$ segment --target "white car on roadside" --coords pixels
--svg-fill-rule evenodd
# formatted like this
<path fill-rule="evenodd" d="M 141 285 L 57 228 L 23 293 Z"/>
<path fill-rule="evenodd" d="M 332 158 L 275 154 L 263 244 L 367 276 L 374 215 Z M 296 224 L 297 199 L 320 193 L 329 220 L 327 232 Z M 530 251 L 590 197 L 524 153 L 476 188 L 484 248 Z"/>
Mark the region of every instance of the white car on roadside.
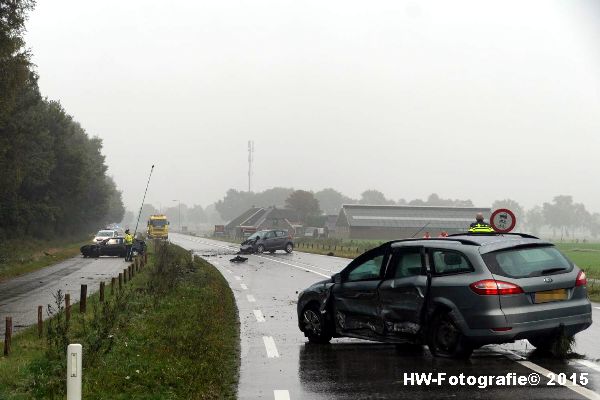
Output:
<path fill-rule="evenodd" d="M 104 240 L 119 236 L 119 232 L 116 230 L 101 230 L 99 231 L 98 231 L 93 240 L 93 243 L 98 243 Z"/>

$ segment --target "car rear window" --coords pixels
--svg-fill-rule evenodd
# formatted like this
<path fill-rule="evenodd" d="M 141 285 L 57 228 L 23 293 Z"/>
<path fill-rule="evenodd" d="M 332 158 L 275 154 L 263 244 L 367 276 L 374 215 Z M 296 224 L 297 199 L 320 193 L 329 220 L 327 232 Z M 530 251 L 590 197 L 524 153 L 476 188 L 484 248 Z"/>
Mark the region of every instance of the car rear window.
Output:
<path fill-rule="evenodd" d="M 574 265 L 559 251 L 554 246 L 535 246 L 537 247 L 514 248 L 488 253 L 483 255 L 483 259 L 486 264 L 492 273 L 513 278 L 521 278 L 546 275 L 558 273 L 570 272 Z"/>

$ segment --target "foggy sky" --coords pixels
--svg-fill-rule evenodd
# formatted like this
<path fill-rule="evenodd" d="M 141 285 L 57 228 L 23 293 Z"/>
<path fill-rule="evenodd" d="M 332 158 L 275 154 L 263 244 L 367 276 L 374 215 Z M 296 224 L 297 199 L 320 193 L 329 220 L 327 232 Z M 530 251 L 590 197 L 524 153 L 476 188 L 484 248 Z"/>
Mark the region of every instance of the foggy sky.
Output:
<path fill-rule="evenodd" d="M 158 207 L 174 206 L 173 199 L 205 206 L 223 197 L 228 188 L 247 190 L 247 139 L 255 140 L 254 191 L 276 186 L 315 190 L 332 187 L 356 199 L 364 189 L 379 189 L 392 199 L 424 198 L 433 191 L 446 198 L 472 199 L 476 206 L 489 206 L 496 199 L 513 198 L 528 207 L 567 193 L 593 211 L 600 211 L 599 161 L 600 143 L 600 8 L 591 1 L 449 1 L 303 1 L 281 0 L 233 1 L 101 1 L 54 0 L 39 1 L 27 24 L 27 44 L 31 48 L 43 95 L 59 101 L 90 134 L 102 137 L 109 171 L 122 191 L 126 208 L 138 210 L 151 163 L 156 166 L 147 201 Z"/>

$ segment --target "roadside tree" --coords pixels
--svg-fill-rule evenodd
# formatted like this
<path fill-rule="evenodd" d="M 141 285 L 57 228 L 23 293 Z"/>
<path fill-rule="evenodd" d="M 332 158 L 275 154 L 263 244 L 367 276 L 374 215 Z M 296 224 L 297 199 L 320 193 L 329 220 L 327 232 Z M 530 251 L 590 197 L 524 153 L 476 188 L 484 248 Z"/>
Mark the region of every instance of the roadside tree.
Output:
<path fill-rule="evenodd" d="M 359 204 L 376 205 L 391 205 L 395 204 L 394 200 L 387 199 L 383 193 L 376 190 L 371 189 L 364 191 L 361 195 L 361 199 L 359 200 Z"/>
<path fill-rule="evenodd" d="M 353 204 L 357 202 L 357 201 L 346 196 L 336 190 L 332 188 L 327 188 L 322 190 L 315 193 L 314 196 L 318 201 L 320 207 L 324 213 L 330 215 L 334 215 L 338 214 L 343 204 Z"/>
<path fill-rule="evenodd" d="M 302 190 L 295 190 L 286 200 L 286 207 L 295 211 L 299 214 L 304 222 L 308 216 L 316 216 L 321 214 L 321 212 L 318 201 L 311 192 L 306 191 Z"/>

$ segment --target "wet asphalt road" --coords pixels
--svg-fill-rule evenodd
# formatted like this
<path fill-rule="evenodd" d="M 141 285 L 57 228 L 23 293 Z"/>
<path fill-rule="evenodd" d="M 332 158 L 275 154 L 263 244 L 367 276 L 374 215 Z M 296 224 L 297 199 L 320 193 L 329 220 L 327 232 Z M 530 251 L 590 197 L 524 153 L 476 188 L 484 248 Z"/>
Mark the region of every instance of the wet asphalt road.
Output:
<path fill-rule="evenodd" d="M 537 357 L 526 341 L 499 346 L 487 346 L 475 351 L 470 360 L 462 361 L 433 358 L 426 347 L 418 349 L 399 349 L 392 345 L 349 339 L 333 339 L 330 345 L 309 345 L 297 327 L 296 304 L 297 292 L 341 270 L 350 260 L 298 252 L 289 255 L 282 252 L 271 255 L 251 255 L 246 263 L 238 264 L 229 262 L 238 246 L 202 238 L 172 234 L 171 241 L 200 255 L 216 266 L 226 278 L 235 294 L 241 325 L 241 364 L 238 398 L 243 399 L 420 399 L 468 398 L 473 399 L 600 399 L 600 330 L 598 322 L 577 336 L 576 351 L 585 358 L 560 361 Z M 450 375 L 459 378 L 461 373 L 479 379 L 484 376 L 505 376 L 511 372 L 525 380 L 535 372 L 542 378 L 538 385 L 493 385 L 484 389 L 473 386 L 449 385 Z M 411 373 L 446 374 L 443 384 L 410 384 Z M 549 385 L 552 381 L 545 376 L 550 372 L 576 379 L 580 385 Z M 600 305 L 594 304 L 594 320 L 600 320 Z M 584 385 L 583 376 L 590 380 Z"/>
<path fill-rule="evenodd" d="M 83 258 L 79 256 L 40 270 L 0 283 L 0 327 L 4 333 L 5 316 L 12 316 L 15 333 L 25 327 L 37 323 L 37 310 L 39 305 L 44 306 L 43 317 L 47 318 L 46 306 L 50 304 L 54 306 L 55 302 L 53 296 L 60 288 L 64 294 L 70 293 L 72 303 L 79 301 L 81 284 L 87 284 L 88 295 L 98 291 L 100 281 L 105 281 L 109 284 L 111 278 L 117 276 L 128 265 L 123 258 L 103 257 L 97 259 Z M 0 340 L 5 341 L 2 333 Z"/>

